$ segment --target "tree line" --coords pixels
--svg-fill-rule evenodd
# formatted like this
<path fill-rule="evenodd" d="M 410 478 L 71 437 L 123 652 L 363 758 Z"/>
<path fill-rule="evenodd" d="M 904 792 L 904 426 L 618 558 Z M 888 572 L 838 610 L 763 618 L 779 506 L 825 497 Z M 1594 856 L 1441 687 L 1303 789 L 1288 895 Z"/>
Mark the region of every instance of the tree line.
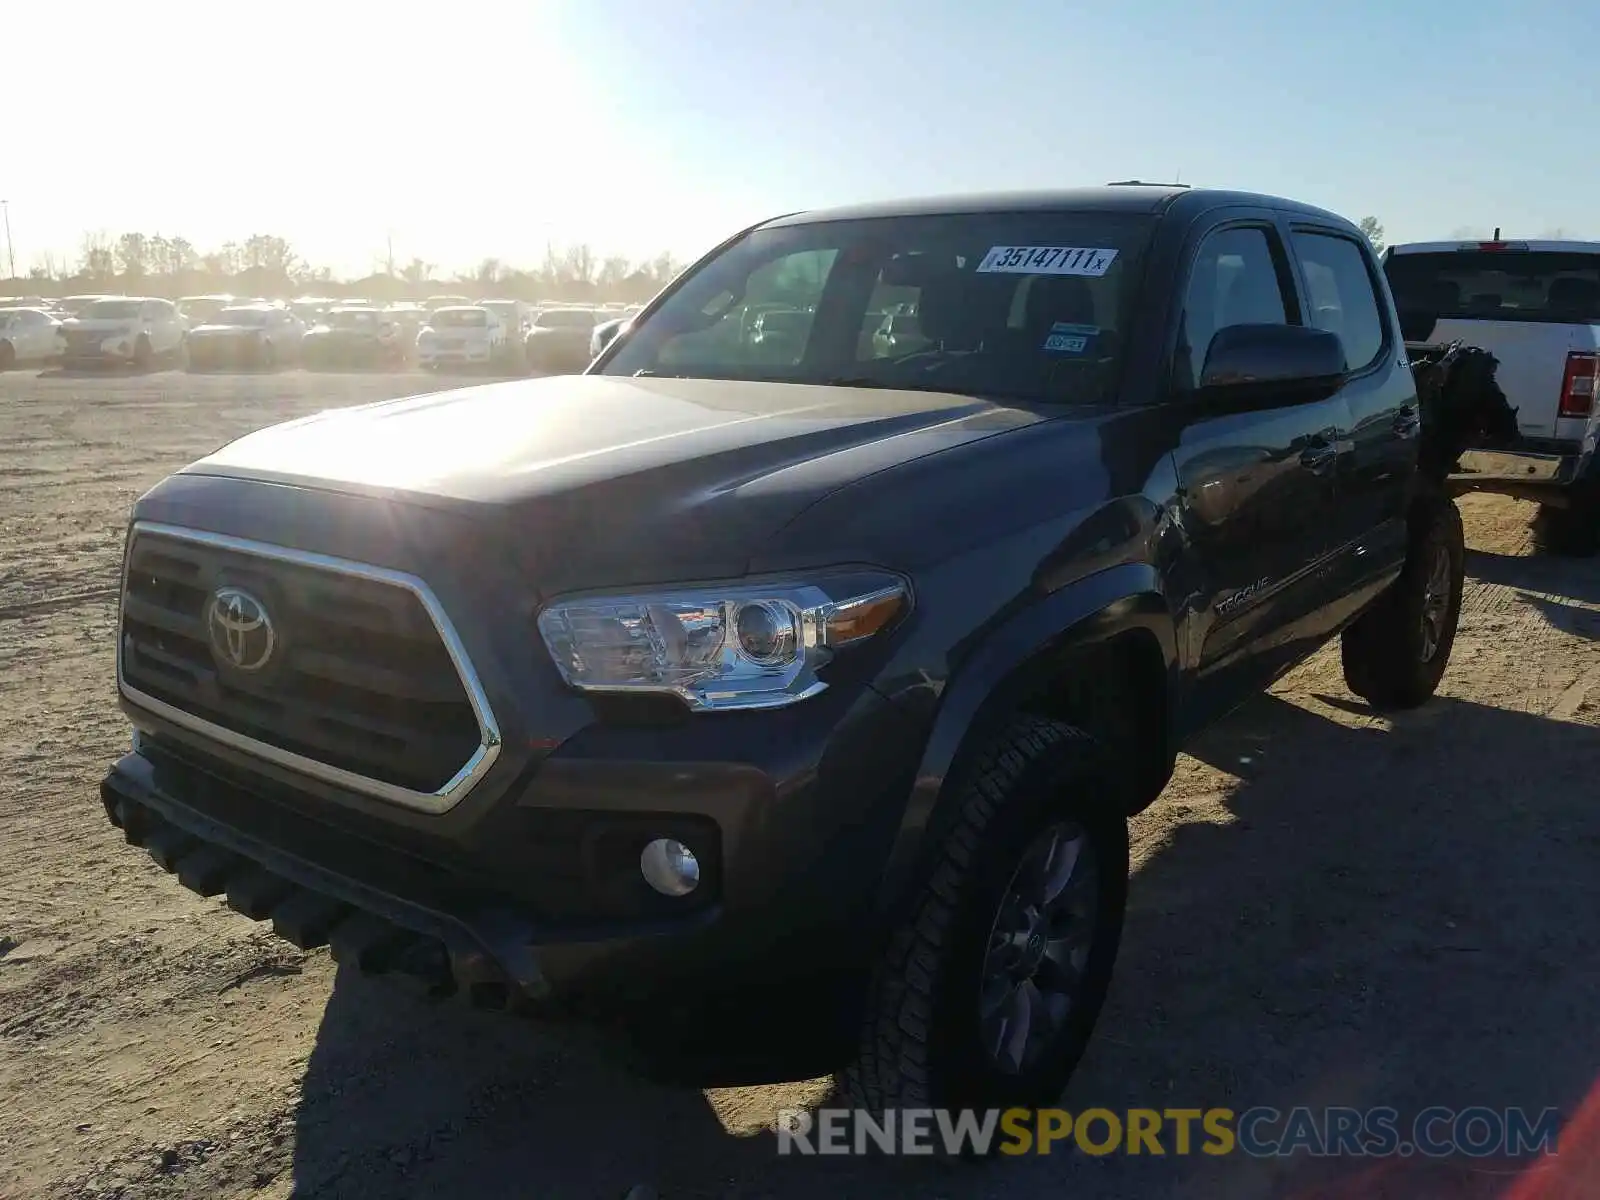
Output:
<path fill-rule="evenodd" d="M 184 237 L 128 231 L 114 237 L 99 232 L 84 236 L 76 262 L 65 264 L 46 254 L 24 277 L 0 282 L 0 293 L 56 295 L 106 293 L 166 295 L 233 294 L 280 298 L 309 293 L 388 300 L 421 294 L 463 290 L 532 301 L 543 299 L 643 302 L 679 273 L 683 265 L 668 252 L 643 261 L 597 254 L 589 245 L 547 246 L 543 261 L 534 268 L 519 267 L 490 256 L 466 272 L 441 273 L 437 265 L 414 256 L 404 263 L 391 260 L 361 279 L 336 279 L 331 269 L 307 262 L 284 237 L 260 233 L 203 252 Z"/>

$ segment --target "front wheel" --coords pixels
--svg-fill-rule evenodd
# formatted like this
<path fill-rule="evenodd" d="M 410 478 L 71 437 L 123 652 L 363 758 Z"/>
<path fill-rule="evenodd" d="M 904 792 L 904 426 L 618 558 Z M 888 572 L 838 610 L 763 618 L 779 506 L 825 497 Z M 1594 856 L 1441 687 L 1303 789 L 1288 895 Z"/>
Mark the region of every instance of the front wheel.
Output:
<path fill-rule="evenodd" d="M 1434 694 L 1448 663 L 1458 624 L 1464 581 L 1464 536 L 1460 513 L 1449 497 L 1435 496 L 1418 501 L 1406 562 L 1396 582 L 1341 635 L 1343 676 L 1350 690 L 1381 710 L 1418 707 Z"/>
<path fill-rule="evenodd" d="M 0 371 L 10 370 L 16 364 L 16 357 L 14 345 L 9 340 L 0 340 Z"/>
<path fill-rule="evenodd" d="M 1079 1061 L 1103 1004 L 1121 935 L 1127 888 L 1128 834 L 1125 819 L 1102 800 L 1110 790 L 1098 746 L 1086 733 L 1053 720 L 1023 716 L 1006 729 L 979 759 L 924 864 L 913 906 L 892 937 L 871 981 L 857 1057 L 842 1080 L 853 1105 L 875 1112 L 908 1107 L 958 1108 L 1037 1107 L 1055 1102 Z"/>
<path fill-rule="evenodd" d="M 150 369 L 153 361 L 153 347 L 148 337 L 142 334 L 136 340 L 133 353 L 133 365 L 137 370 L 146 371 Z"/>

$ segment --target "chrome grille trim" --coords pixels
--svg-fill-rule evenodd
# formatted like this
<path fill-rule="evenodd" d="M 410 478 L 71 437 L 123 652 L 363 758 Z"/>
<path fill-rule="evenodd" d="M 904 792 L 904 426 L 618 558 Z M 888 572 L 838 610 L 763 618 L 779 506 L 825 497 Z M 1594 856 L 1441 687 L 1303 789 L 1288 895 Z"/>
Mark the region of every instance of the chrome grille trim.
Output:
<path fill-rule="evenodd" d="M 180 727 L 273 764 L 335 786 L 421 812 L 440 814 L 460 803 L 485 776 L 499 756 L 503 739 L 482 683 L 451 620 L 431 588 L 421 578 L 405 572 L 268 543 L 155 522 L 137 521 L 130 528 L 125 543 L 117 625 L 116 670 L 119 693 L 133 704 Z M 132 544 L 140 532 L 200 544 L 268 560 L 280 561 L 396 586 L 411 592 L 422 606 L 451 659 L 479 726 L 479 747 L 444 785 L 434 792 L 419 791 L 324 763 L 226 728 L 141 691 L 125 681 L 123 666 L 123 617 L 120 598 L 128 593 Z"/>

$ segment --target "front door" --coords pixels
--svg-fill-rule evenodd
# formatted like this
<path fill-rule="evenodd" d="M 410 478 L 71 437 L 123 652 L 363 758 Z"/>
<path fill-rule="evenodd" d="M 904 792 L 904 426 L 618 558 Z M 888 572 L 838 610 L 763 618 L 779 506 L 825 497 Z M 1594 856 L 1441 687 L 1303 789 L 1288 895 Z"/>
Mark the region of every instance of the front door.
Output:
<path fill-rule="evenodd" d="M 1414 485 L 1422 424 L 1415 382 L 1389 315 L 1390 310 L 1370 248 L 1343 230 L 1295 221 L 1289 242 L 1299 273 L 1307 323 L 1340 336 L 1349 369 L 1341 390 L 1351 418 L 1349 461 L 1340 466 L 1335 589 L 1343 599 L 1329 614 L 1335 626 L 1353 616 L 1402 569 L 1407 549 L 1407 516 Z"/>
<path fill-rule="evenodd" d="M 1187 709 L 1194 724 L 1204 724 L 1253 693 L 1305 653 L 1309 627 L 1325 604 L 1328 564 L 1334 548 L 1339 469 L 1348 456 L 1349 413 L 1342 396 L 1302 403 L 1287 394 L 1281 406 L 1226 413 L 1209 412 L 1193 396 L 1212 337 L 1221 329 L 1240 324 L 1300 324 L 1301 317 L 1292 269 L 1277 224 L 1265 213 L 1259 219 L 1227 221 L 1202 234 L 1193 249 L 1174 363 L 1171 402 L 1183 423 L 1174 452 L 1187 548 L 1176 579 L 1186 611 L 1187 653 L 1197 681 Z"/>

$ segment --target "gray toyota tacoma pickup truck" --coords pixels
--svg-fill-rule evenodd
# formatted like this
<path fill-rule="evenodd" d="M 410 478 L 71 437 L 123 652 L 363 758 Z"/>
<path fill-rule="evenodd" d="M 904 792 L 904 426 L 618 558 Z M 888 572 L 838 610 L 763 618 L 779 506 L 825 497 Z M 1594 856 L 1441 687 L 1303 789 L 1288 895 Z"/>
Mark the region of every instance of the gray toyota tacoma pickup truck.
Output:
<path fill-rule="evenodd" d="M 842 1071 L 857 1102 L 876 1107 L 1050 1103 L 1085 1048 L 1113 972 L 1128 885 L 1128 817 L 1158 797 L 1186 740 L 1335 637 L 1351 690 L 1379 707 L 1417 706 L 1434 693 L 1452 648 L 1463 577 L 1462 524 L 1437 475 L 1417 467 L 1426 423 L 1383 273 L 1356 227 L 1329 212 L 1266 196 L 1141 185 L 892 204 L 778 217 L 733 236 L 672 283 L 580 376 L 490 385 L 326 413 L 252 433 L 166 479 L 136 502 L 126 542 L 116 683 L 136 739 L 102 784 L 106 815 L 185 885 L 361 970 L 402 972 L 481 1001 L 605 1023 L 684 1062 L 723 1061 L 730 1079 Z M 744 315 L 754 308 L 801 313 L 783 344 L 751 344 Z M 914 307 L 917 338 L 887 346 L 872 334 L 892 305 Z"/>

